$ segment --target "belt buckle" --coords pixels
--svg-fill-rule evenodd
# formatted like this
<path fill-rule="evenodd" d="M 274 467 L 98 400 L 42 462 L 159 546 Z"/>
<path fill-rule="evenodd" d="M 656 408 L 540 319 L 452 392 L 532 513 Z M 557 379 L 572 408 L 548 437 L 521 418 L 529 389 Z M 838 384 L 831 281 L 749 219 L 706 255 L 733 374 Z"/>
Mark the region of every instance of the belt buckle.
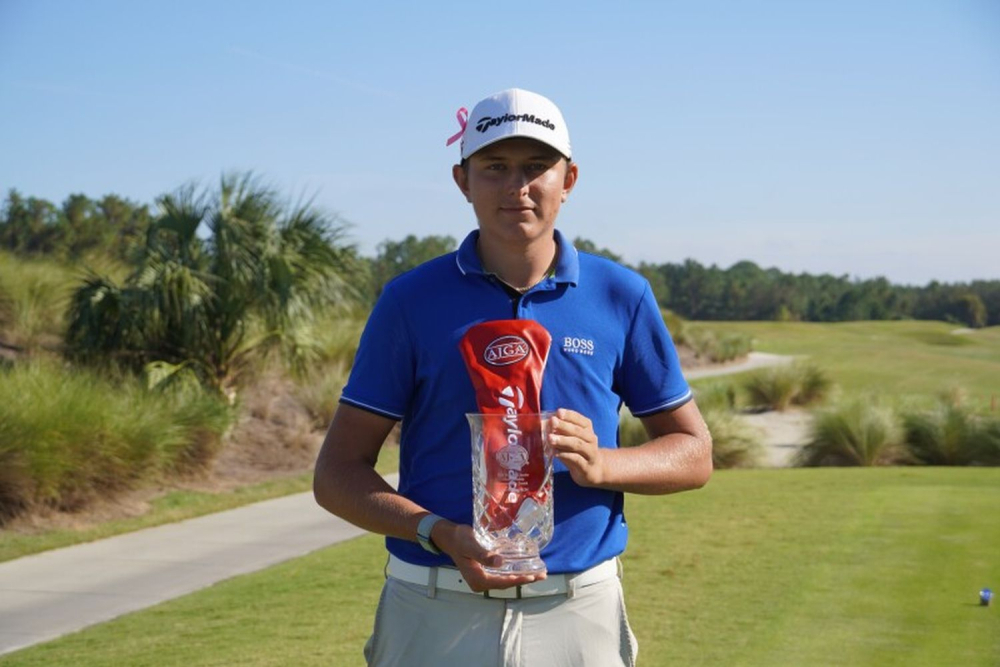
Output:
<path fill-rule="evenodd" d="M 511 598 L 506 596 L 497 595 L 495 599 L 523 599 L 522 589 L 522 585 L 518 585 L 515 587 L 515 598 Z M 494 599 L 494 596 L 491 595 L 489 588 L 483 592 L 483 596 L 488 599 Z M 511 590 L 509 589 L 498 589 L 501 590 Z"/>

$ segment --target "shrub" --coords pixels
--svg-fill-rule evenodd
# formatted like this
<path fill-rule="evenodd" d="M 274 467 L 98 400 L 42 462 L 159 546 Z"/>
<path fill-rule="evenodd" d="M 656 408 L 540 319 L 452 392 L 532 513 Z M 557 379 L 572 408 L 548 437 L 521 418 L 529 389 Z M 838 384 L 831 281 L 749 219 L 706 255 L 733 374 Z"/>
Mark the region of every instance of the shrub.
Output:
<path fill-rule="evenodd" d="M 826 400 L 833 387 L 832 381 L 822 369 L 813 364 L 793 364 L 791 369 L 799 373 L 799 390 L 793 398 L 793 403 L 797 405 L 810 405 Z"/>
<path fill-rule="evenodd" d="M 641 420 L 624 411 L 620 414 L 619 431 L 619 447 L 631 447 L 640 445 L 648 441 L 649 437 Z"/>
<path fill-rule="evenodd" d="M 313 428 L 326 428 L 331 422 L 338 405 L 341 392 L 347 381 L 350 368 L 342 360 L 307 372 L 296 379 L 295 395 L 309 413 L 313 421 Z"/>
<path fill-rule="evenodd" d="M 15 366 L 0 377 L 0 493 L 0 522 L 34 506 L 46 506 L 62 510 L 74 510 L 99 497 L 105 497 L 135 486 L 139 481 L 166 474 L 191 471 L 204 465 L 214 456 L 230 418 L 228 408 L 215 397 L 201 392 L 149 392 L 133 379 L 113 382 L 91 372 L 74 370 L 49 362 L 40 361 Z"/>
<path fill-rule="evenodd" d="M 72 271 L 59 263 L 43 260 L 30 260 L 18 259 L 7 253 L 0 252 L 0 329 L 9 345 L 32 349 L 46 342 L 56 343 L 60 338 L 64 325 L 64 315 L 69 299 L 71 287 L 75 279 Z"/>
<path fill-rule="evenodd" d="M 713 445 L 712 458 L 714 468 L 719 469 L 757 467 L 763 458 L 763 447 L 753 433 L 738 422 L 732 412 L 713 408 L 703 410 L 703 415 L 712 437 Z"/>
<path fill-rule="evenodd" d="M 721 334 L 702 328 L 686 327 L 684 342 L 693 349 L 697 357 L 707 359 L 715 363 L 722 363 L 747 355 L 753 348 L 753 340 L 751 336 L 734 332 Z"/>
<path fill-rule="evenodd" d="M 797 464 L 801 466 L 863 466 L 888 465 L 907 462 L 908 458 L 894 411 L 867 397 L 818 413 L 814 421 L 811 439 L 799 452 Z"/>
<path fill-rule="evenodd" d="M 712 459 L 714 467 L 718 469 L 756 466 L 759 462 L 762 454 L 762 448 L 759 442 L 743 428 L 739 424 L 728 410 L 710 408 L 703 410 L 702 414 L 712 435 L 713 443 Z M 623 412 L 620 419 L 619 434 L 620 447 L 636 446 L 648 441 L 648 436 L 640 419 Z"/>
<path fill-rule="evenodd" d="M 713 409 L 722 411 L 735 409 L 737 405 L 737 394 L 735 386 L 729 381 L 716 381 L 701 385 L 693 391 L 700 409 L 705 410 Z"/>
<path fill-rule="evenodd" d="M 791 405 L 810 405 L 825 399 L 832 389 L 832 382 L 823 370 L 812 364 L 795 363 L 772 367 L 751 373 L 744 382 L 744 387 L 751 405 L 777 410 L 785 410 Z"/>
<path fill-rule="evenodd" d="M 1000 419 L 976 414 L 965 405 L 958 395 L 943 397 L 938 406 L 928 410 L 908 412 L 903 418 L 906 446 L 915 460 L 928 465 L 955 466 L 980 464 L 989 465 L 1000 464 Z"/>
<path fill-rule="evenodd" d="M 755 371 L 746 378 L 743 385 L 751 405 L 765 407 L 776 410 L 784 410 L 788 408 L 799 389 L 798 382 L 798 375 L 787 367 L 776 367 Z"/>

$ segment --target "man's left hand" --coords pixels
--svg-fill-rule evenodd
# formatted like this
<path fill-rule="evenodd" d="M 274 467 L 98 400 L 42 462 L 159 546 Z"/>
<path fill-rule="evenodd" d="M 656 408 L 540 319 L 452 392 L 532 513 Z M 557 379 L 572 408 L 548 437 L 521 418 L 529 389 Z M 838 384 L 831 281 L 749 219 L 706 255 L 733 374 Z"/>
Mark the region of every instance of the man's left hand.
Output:
<path fill-rule="evenodd" d="M 556 455 L 566 466 L 575 482 L 582 486 L 599 486 L 605 477 L 604 463 L 605 452 L 599 447 L 597 437 L 590 419 L 579 413 L 568 409 L 559 409 L 551 420 L 550 443 Z"/>

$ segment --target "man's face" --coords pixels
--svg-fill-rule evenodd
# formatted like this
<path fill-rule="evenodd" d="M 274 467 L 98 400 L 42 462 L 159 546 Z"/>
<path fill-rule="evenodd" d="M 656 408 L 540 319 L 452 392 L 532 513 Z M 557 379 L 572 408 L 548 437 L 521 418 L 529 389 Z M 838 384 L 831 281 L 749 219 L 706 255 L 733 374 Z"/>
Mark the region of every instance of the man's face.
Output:
<path fill-rule="evenodd" d="M 468 159 L 466 168 L 456 165 L 453 170 L 455 181 L 473 207 L 478 220 L 481 234 L 493 240 L 508 243 L 524 243 L 551 235 L 560 208 L 575 184 L 577 176 L 577 165 L 568 162 L 559 152 L 545 144 L 531 139 L 515 138 L 501 141 L 479 150 Z"/>

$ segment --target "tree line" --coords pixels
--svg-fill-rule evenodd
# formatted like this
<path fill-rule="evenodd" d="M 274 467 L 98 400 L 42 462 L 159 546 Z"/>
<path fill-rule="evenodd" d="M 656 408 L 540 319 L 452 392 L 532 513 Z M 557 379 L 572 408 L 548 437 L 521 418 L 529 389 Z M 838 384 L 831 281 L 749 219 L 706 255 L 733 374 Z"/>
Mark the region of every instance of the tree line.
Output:
<path fill-rule="evenodd" d="M 895 285 L 884 278 L 861 279 L 842 276 L 786 273 L 776 268 L 763 268 L 751 261 L 741 261 L 728 268 L 706 266 L 691 258 L 679 263 L 643 263 L 631 267 L 649 280 L 660 304 L 683 317 L 698 320 L 780 320 L 825 322 L 858 320 L 925 319 L 950 321 L 974 328 L 1000 324 L 1000 280 L 979 280 L 966 283 L 944 283 L 933 281 L 924 286 Z M 59 206 L 37 197 L 26 197 L 11 188 L 0 208 L 0 248 L 22 256 L 50 256 L 76 262 L 94 252 L 128 262 L 148 251 L 149 234 L 159 213 L 146 206 L 112 194 L 94 200 L 82 194 L 72 194 Z M 369 306 L 390 279 L 426 260 L 455 249 L 457 241 L 449 236 L 408 236 L 401 240 L 385 240 L 377 247 L 375 257 L 361 257 L 340 232 L 335 237 L 341 259 L 349 257 L 356 301 Z M 598 254 L 627 265 L 617 253 L 579 237 L 573 241 L 580 250 Z"/>

